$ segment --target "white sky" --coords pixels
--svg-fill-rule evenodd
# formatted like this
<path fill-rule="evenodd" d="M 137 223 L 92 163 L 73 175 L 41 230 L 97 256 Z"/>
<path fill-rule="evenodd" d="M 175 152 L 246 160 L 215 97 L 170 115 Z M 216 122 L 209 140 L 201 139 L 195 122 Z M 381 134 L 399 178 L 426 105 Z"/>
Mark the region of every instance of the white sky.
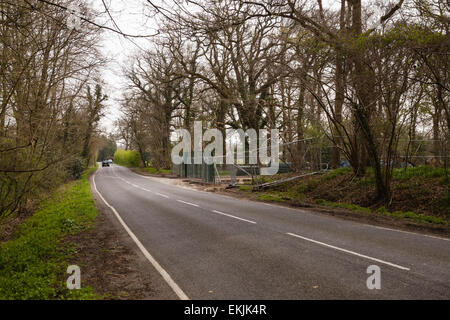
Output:
<path fill-rule="evenodd" d="M 102 36 L 102 46 L 101 51 L 105 57 L 110 60 L 106 67 L 101 70 L 101 74 L 104 85 L 105 92 L 109 97 L 107 104 L 108 107 L 104 117 L 101 121 L 101 125 L 106 131 L 110 132 L 114 129 L 113 122 L 120 117 L 120 110 L 119 106 L 123 91 L 126 86 L 126 80 L 122 73 L 123 68 L 129 64 L 130 57 L 134 54 L 139 51 L 138 46 L 142 48 L 148 47 L 148 40 L 144 38 L 126 38 L 111 31 L 105 30 Z M 106 3 L 114 20 L 123 33 L 135 35 L 147 35 L 155 33 L 156 21 L 148 17 L 143 13 L 146 7 L 148 12 L 148 5 L 146 5 L 146 0 L 105 0 Z M 101 12 L 105 12 L 94 22 L 99 23 L 115 29 L 114 25 L 107 15 L 103 6 L 102 0 L 90 0 L 92 7 Z"/>

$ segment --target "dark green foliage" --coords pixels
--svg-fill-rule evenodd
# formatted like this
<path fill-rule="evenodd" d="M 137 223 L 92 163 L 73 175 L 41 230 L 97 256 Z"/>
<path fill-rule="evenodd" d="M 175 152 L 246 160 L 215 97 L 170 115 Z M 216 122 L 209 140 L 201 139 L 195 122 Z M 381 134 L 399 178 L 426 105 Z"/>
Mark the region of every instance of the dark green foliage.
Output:
<path fill-rule="evenodd" d="M 80 179 L 82 174 L 86 168 L 85 166 L 85 162 L 82 158 L 78 157 L 69 161 L 66 168 L 69 176 L 72 179 Z"/>

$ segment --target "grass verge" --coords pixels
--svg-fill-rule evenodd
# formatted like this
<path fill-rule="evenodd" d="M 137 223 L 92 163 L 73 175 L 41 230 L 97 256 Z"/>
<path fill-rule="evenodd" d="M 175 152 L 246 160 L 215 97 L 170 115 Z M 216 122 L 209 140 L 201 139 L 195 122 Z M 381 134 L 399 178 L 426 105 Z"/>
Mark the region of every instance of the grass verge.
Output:
<path fill-rule="evenodd" d="M 420 214 L 410 211 L 405 212 L 401 211 L 390 212 L 383 206 L 375 210 L 374 213 L 396 218 L 403 219 L 407 219 L 416 221 L 428 223 L 432 223 L 444 225 L 449 225 L 448 221 L 442 218 L 423 214 Z M 371 212 L 373 211 L 369 208 L 359 206 L 354 204 L 344 203 L 338 203 L 334 202 L 326 201 L 322 199 L 316 199 L 315 203 L 319 205 L 336 208 L 341 208 L 360 213 L 365 214 L 373 213 Z"/>
<path fill-rule="evenodd" d="M 163 169 L 157 170 L 156 168 L 152 167 L 147 167 L 143 168 L 137 168 L 139 171 L 151 174 L 171 174 L 172 172 L 171 170 L 167 169 Z"/>
<path fill-rule="evenodd" d="M 63 241 L 65 236 L 78 233 L 90 228 L 98 213 L 90 190 L 89 175 L 97 168 L 91 168 L 85 172 L 80 180 L 64 185 L 48 198 L 41 203 L 38 210 L 17 229 L 14 239 L 0 244 L 0 299 L 95 299 L 102 298 L 90 287 L 83 287 L 78 290 L 68 290 L 66 286 L 68 261 L 76 252 L 74 245 Z"/>

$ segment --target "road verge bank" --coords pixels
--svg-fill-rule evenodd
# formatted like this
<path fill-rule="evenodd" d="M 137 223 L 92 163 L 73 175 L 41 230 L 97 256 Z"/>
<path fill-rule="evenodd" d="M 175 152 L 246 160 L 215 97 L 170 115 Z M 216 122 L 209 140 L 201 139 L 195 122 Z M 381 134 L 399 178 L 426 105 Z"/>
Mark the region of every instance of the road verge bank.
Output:
<path fill-rule="evenodd" d="M 97 168 L 92 168 L 85 172 L 80 180 L 71 182 L 60 187 L 49 197 L 41 202 L 36 212 L 29 218 L 19 225 L 15 231 L 13 239 L 0 244 L 0 299 L 97 299 L 101 297 L 89 285 L 77 290 L 69 290 L 66 285 L 66 280 L 69 276 L 66 272 L 71 260 L 77 255 L 76 244 L 65 240 L 67 236 L 74 235 L 89 229 L 97 216 L 98 212 L 95 207 L 90 188 L 88 177 Z"/>

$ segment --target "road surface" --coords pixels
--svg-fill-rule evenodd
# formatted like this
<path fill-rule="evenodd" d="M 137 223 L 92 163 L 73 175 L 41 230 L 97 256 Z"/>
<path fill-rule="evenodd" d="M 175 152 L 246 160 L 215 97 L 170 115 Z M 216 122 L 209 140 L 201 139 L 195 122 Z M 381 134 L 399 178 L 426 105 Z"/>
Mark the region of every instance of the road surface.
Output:
<path fill-rule="evenodd" d="M 96 188 L 103 199 L 120 218 L 122 223 L 153 264 L 180 298 L 199 299 L 450 299 L 450 243 L 449 239 L 399 231 L 340 219 L 307 211 L 229 197 L 161 183 L 157 179 L 136 174 L 126 168 L 115 165 L 111 167 L 99 168 L 94 178 Z M 368 289 L 367 280 L 372 275 L 370 283 L 374 284 L 373 274 L 366 271 L 371 264 L 380 267 L 380 289 Z"/>

